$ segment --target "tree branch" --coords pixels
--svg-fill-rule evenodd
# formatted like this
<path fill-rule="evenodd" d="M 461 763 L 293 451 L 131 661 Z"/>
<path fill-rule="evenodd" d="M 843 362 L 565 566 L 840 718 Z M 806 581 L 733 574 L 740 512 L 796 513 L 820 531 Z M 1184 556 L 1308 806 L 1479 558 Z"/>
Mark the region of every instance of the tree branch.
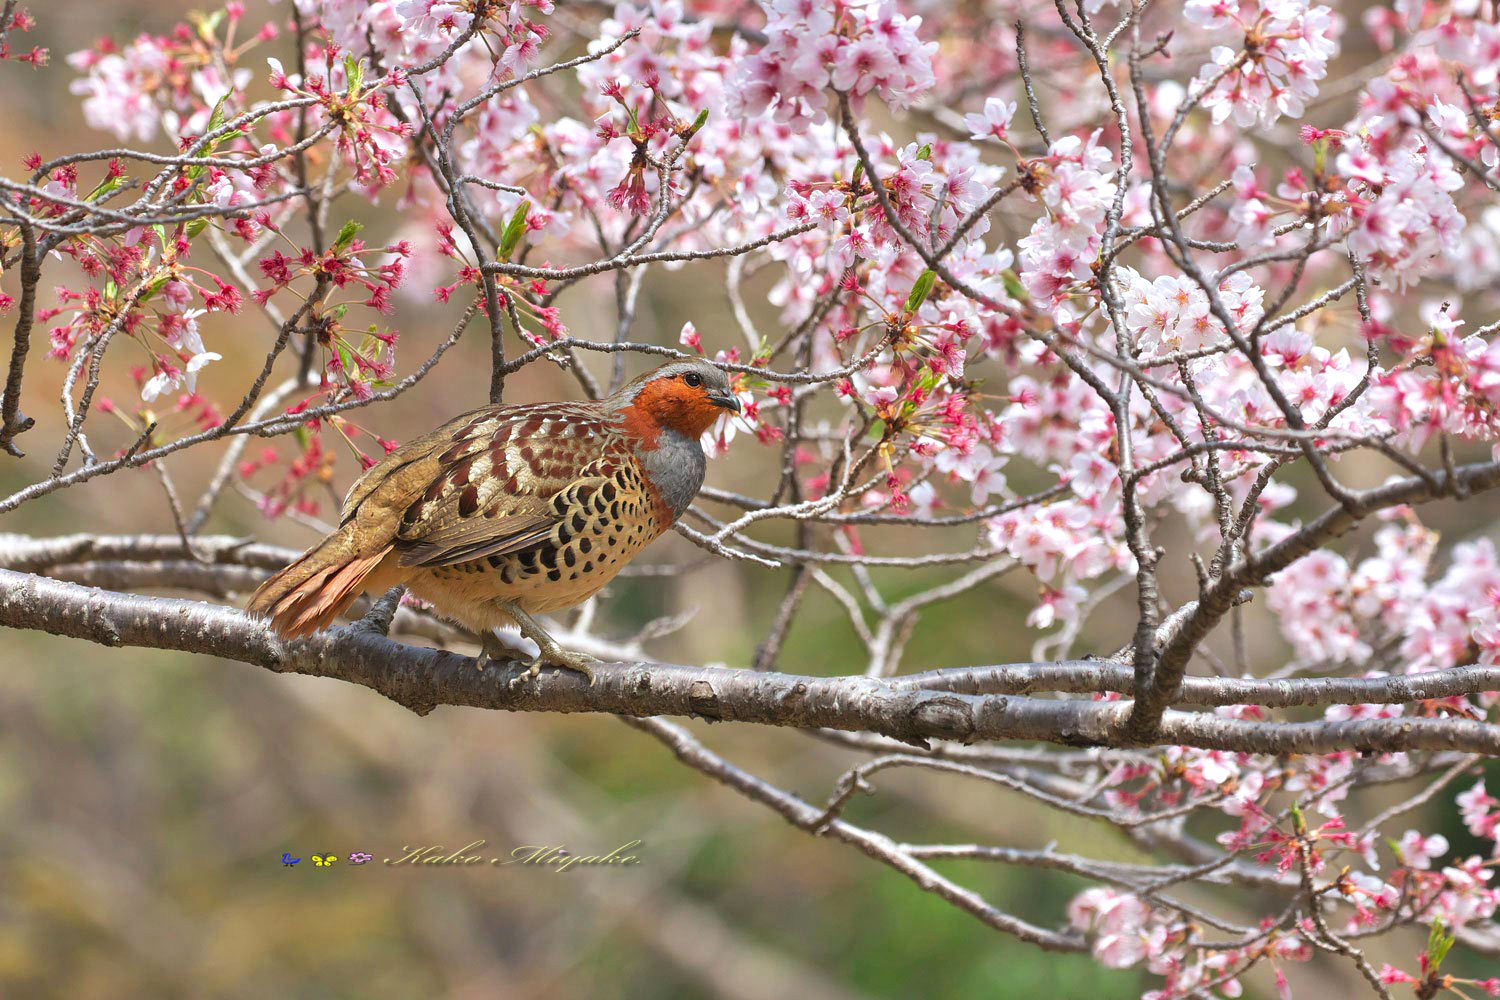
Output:
<path fill-rule="evenodd" d="M 1139 743 L 1128 730 L 1129 703 L 949 693 L 860 676 L 820 677 L 662 664 L 648 661 L 605 663 L 596 668 L 592 687 L 568 671 L 548 671 L 533 680 L 503 669 L 477 670 L 474 658 L 447 651 L 403 645 L 364 627 L 339 628 L 287 643 L 237 610 L 197 601 L 119 593 L 0 569 L 0 624 L 108 644 L 206 653 L 275 670 L 334 678 L 366 686 L 421 715 L 441 704 L 536 712 L 599 712 L 631 717 L 673 715 L 797 728 L 875 733 L 920 746 L 933 739 L 964 742 L 1013 739 L 1091 746 L 1125 746 Z M 1222 718 L 1211 714 L 1167 711 L 1153 742 L 1265 754 L 1433 749 L 1500 754 L 1500 726 L 1455 719 L 1397 719 L 1263 724 Z"/>

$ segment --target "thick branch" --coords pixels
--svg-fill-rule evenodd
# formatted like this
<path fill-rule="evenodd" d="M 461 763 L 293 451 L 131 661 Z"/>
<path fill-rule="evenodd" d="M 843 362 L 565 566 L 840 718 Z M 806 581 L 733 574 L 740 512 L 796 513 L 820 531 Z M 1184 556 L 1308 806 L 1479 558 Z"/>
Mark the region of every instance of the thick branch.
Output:
<path fill-rule="evenodd" d="M 506 670 L 476 670 L 474 658 L 445 651 L 402 645 L 357 624 L 286 644 L 237 610 L 200 602 L 111 592 L 0 569 L 0 624 L 119 646 L 126 645 L 207 653 L 280 671 L 330 677 L 363 684 L 422 715 L 441 704 L 521 711 L 602 712 L 625 716 L 676 715 L 809 729 L 818 728 L 875 733 L 919 745 L 932 738 L 961 741 L 1015 739 L 1096 746 L 1128 746 L 1128 702 L 1058 701 L 998 695 L 966 695 L 895 686 L 887 681 L 859 676 L 819 677 L 634 662 L 601 664 L 593 687 L 568 671 L 547 671 L 533 681 Z M 1157 742 L 1259 753 L 1323 753 L 1349 749 L 1388 752 L 1435 748 L 1500 755 L 1500 726 L 1455 719 L 1402 719 L 1307 723 L 1250 723 L 1197 713 L 1166 712 L 1158 729 Z"/>

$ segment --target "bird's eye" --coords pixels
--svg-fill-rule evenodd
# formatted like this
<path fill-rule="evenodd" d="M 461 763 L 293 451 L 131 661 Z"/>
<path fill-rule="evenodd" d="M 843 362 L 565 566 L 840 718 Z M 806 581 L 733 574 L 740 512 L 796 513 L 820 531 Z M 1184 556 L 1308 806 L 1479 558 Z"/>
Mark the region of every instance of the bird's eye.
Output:
<path fill-rule="evenodd" d="M 689 372 L 683 375 L 683 379 L 686 385 L 695 388 L 702 386 L 702 377 L 696 373 Z"/>

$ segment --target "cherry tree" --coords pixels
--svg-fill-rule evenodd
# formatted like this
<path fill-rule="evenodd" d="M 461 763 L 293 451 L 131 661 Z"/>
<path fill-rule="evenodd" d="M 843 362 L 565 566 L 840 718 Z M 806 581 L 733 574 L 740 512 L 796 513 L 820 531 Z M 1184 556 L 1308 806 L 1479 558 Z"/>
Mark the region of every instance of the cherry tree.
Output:
<path fill-rule="evenodd" d="M 100 137 L 80 151 L 38 150 L 0 177 L 0 312 L 13 337 L 0 411 L 0 447 L 48 455 L 41 474 L 0 500 L 6 512 L 107 476 L 157 477 L 174 535 L 0 536 L 0 623 L 103 643 L 195 651 L 365 685 L 421 714 L 441 705 L 618 715 L 693 767 L 814 835 L 855 848 L 1004 935 L 1152 973 L 1152 999 L 1240 995 L 1240 978 L 1261 965 L 1286 994 L 1301 962 L 1348 962 L 1377 996 L 1500 995 L 1500 980 L 1457 977 L 1450 954 L 1500 955 L 1500 798 L 1478 767 L 1500 752 L 1500 557 L 1483 533 L 1446 540 L 1424 522 L 1424 504 L 1461 504 L 1478 520 L 1500 478 L 1500 17 L 1492 3 L 1409 0 L 1340 9 L 1303 0 L 884 2 L 810 0 L 578 3 L 423 0 L 236 2 L 185 23 L 56 55 L 24 43 L 34 15 L 8 0 L 0 20 L 1 87 L 67 87 Z M 606 660 L 593 687 L 568 672 L 475 671 L 471 639 L 396 590 L 344 627 L 285 644 L 234 607 L 291 550 L 207 531 L 227 496 L 250 497 L 269 521 L 326 517 L 329 492 L 399 443 L 372 432 L 380 405 L 443 373 L 452 347 L 476 339 L 488 347 L 490 402 L 533 368 L 563 368 L 594 399 L 626 378 L 628 358 L 706 357 L 732 375 L 746 416 L 713 429 L 704 444 L 720 462 L 765 468 L 754 496 L 710 486 L 675 530 L 714 558 L 772 578 L 784 593 L 745 669 L 663 664 L 647 652 L 660 627 L 620 640 L 593 634 L 589 607 L 559 637 Z M 936 771 L 1118 829 L 1154 860 L 1132 864 L 995 843 L 904 843 L 845 815 L 891 769 Z M 1029 661 L 903 670 L 920 614 L 1003 576 L 1029 581 Z M 858 759 L 819 802 L 744 770 L 667 715 L 801 728 Z M 1054 926 L 1029 922 L 932 866 L 955 857 L 1069 873 L 1089 881 Z M 814 591 L 844 611 L 863 673 L 814 677 L 780 657 L 784 638 Z M 728 303 L 731 326 L 654 330 L 636 320 L 643 283 L 661 274 Z M 198 391 L 199 373 L 224 361 L 223 313 L 262 357 L 225 397 Z M 202 495 L 184 496 L 163 461 L 190 448 L 214 468 Z M 1451 811 L 1488 853 L 1457 851 L 1421 817 Z M 586 297 L 615 303 L 612 337 L 569 326 Z M 1253 656 L 1245 628 L 1252 611 L 1279 628 L 1281 655 Z M 399 332 L 392 314 L 415 303 L 446 326 Z M 1367 958 L 1371 940 L 1400 941 L 1401 963 Z M 1373 808 L 1371 792 L 1400 783 L 1396 804 Z M 151 595 L 196 590 L 212 603 Z M 1235 918 L 1201 903 L 1233 899 Z"/>

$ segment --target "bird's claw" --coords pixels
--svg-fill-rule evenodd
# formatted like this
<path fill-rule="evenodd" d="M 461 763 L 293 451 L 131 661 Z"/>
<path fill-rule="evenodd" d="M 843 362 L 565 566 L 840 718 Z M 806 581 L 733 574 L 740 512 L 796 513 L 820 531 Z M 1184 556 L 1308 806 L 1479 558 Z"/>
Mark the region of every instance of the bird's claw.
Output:
<path fill-rule="evenodd" d="M 555 648 L 538 656 L 538 661 L 544 660 L 550 665 L 583 674 L 591 687 L 595 681 L 595 676 L 591 665 L 601 661 L 584 653 L 566 651 L 559 648 Z M 532 666 L 533 677 L 537 672 L 540 662 Z"/>

